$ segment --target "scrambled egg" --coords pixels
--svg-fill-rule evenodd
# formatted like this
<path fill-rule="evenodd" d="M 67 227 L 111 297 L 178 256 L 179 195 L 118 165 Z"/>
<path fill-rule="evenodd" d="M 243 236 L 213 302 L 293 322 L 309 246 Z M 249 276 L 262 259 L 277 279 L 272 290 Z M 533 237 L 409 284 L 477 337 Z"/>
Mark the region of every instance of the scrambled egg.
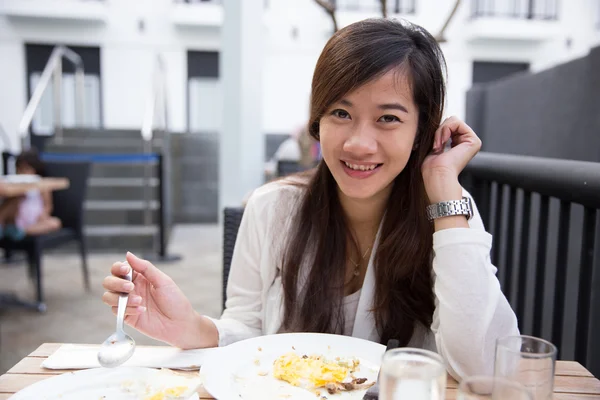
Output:
<path fill-rule="evenodd" d="M 301 387 L 308 390 L 324 387 L 328 384 L 337 384 L 353 379 L 352 375 L 359 365 L 359 361 L 355 359 L 351 360 L 343 360 L 338 358 L 335 360 L 328 360 L 321 356 L 316 355 L 306 356 L 300 356 L 294 352 L 290 352 L 279 357 L 274 361 L 273 374 L 275 378 L 285 381 L 295 386 Z"/>
<path fill-rule="evenodd" d="M 179 398 L 188 390 L 188 386 L 177 386 L 179 387 L 174 387 L 159 391 L 150 396 L 145 398 L 145 400 L 166 400 L 175 398 L 175 399 Z"/>
<path fill-rule="evenodd" d="M 130 380 L 122 382 L 121 386 L 124 391 L 130 393 L 140 400 L 177 400 L 188 399 L 197 389 L 202 384 L 199 375 L 183 374 L 166 369 L 162 369 L 154 372 L 145 378 Z"/>

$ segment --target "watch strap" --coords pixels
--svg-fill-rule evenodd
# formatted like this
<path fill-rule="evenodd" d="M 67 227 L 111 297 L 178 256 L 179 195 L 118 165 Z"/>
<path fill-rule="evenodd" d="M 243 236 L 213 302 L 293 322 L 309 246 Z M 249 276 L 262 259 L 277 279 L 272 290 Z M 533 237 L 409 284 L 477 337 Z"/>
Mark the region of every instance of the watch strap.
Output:
<path fill-rule="evenodd" d="M 464 197 L 460 200 L 453 200 L 436 203 L 428 206 L 426 210 L 428 219 L 433 220 L 435 219 L 449 216 L 464 215 L 470 220 L 473 215 L 473 209 L 471 199 L 468 197 Z"/>

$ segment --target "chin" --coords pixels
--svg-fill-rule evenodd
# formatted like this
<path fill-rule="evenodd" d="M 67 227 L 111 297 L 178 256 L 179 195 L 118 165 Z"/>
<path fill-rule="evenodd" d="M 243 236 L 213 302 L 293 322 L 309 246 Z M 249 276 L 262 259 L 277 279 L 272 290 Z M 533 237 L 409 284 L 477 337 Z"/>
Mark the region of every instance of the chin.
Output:
<path fill-rule="evenodd" d="M 359 200 L 366 200 L 377 197 L 382 194 L 385 190 L 387 186 L 383 185 L 377 185 L 377 187 L 373 187 L 376 185 L 367 185 L 358 183 L 356 184 L 352 184 L 342 183 L 338 182 L 338 187 L 341 193 L 346 197 L 350 199 Z"/>

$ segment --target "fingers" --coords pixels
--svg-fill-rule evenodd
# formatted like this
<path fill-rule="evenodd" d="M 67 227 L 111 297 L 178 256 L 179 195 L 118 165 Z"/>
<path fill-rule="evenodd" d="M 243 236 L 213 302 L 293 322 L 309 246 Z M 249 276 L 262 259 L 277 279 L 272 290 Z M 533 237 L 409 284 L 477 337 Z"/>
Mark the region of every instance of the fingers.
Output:
<path fill-rule="evenodd" d="M 121 277 L 126 275 L 128 273 L 130 268 L 126 263 L 122 262 L 116 262 L 112 265 L 111 269 L 111 273 L 112 275 Z"/>
<path fill-rule="evenodd" d="M 434 153 L 442 152 L 446 143 L 452 138 L 452 148 L 461 143 L 470 143 L 478 150 L 481 146 L 481 141 L 474 132 L 465 122 L 454 116 L 452 116 L 443 121 L 443 122 L 435 133 L 433 148 Z"/>
<path fill-rule="evenodd" d="M 125 311 L 125 315 L 138 315 L 146 311 L 146 307 L 142 305 L 143 299 L 139 296 L 134 295 L 129 297 Z M 102 297 L 103 302 L 108 305 L 111 306 L 113 314 L 117 315 L 116 314 L 118 309 L 118 294 L 110 292 L 105 292 Z"/>
<path fill-rule="evenodd" d="M 112 307 L 116 307 L 118 304 L 119 294 L 112 292 L 105 292 L 102 297 L 102 301 L 106 304 Z M 139 306 L 143 305 L 143 300 L 141 296 L 135 295 L 130 295 L 128 299 L 127 305 L 132 307 Z"/>
<path fill-rule="evenodd" d="M 141 306 L 133 307 L 127 306 L 125 312 L 125 316 L 132 315 L 139 315 L 145 312 L 146 311 L 146 307 Z M 117 312 L 118 308 L 116 307 L 112 307 L 112 311 L 114 315 L 117 315 Z"/>
<path fill-rule="evenodd" d="M 132 253 L 128 252 L 126 256 L 127 261 L 133 270 L 141 274 L 156 288 L 170 284 L 172 284 L 172 280 L 169 276 L 165 274 L 148 261 L 139 258 Z"/>
<path fill-rule="evenodd" d="M 112 275 L 106 277 L 103 282 L 103 286 L 106 290 L 114 292 L 127 293 L 131 292 L 135 287 L 133 283 L 127 280 Z"/>

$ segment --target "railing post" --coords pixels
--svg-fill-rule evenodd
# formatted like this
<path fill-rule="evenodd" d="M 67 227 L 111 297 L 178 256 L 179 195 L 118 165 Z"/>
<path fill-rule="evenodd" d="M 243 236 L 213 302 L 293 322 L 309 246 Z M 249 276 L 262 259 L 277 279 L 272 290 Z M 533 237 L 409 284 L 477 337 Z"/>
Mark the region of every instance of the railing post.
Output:
<path fill-rule="evenodd" d="M 57 143 L 62 143 L 62 128 L 63 130 L 62 123 L 62 59 L 59 57 L 53 72 L 53 99 L 54 135 Z"/>
<path fill-rule="evenodd" d="M 600 297 L 596 294 L 600 283 L 600 262 L 599 257 L 600 253 L 598 232 L 600 228 L 599 214 L 597 210 L 586 207 L 584 212 L 582 244 L 577 307 L 575 350 L 575 359 L 586 366 L 590 362 L 589 368 L 592 373 L 599 374 L 600 364 L 598 360 L 600 353 L 598 342 L 598 337 L 592 334 L 598 334 L 598 318 L 600 314 Z"/>
<path fill-rule="evenodd" d="M 75 73 L 75 98 L 76 126 L 80 127 L 84 125 L 84 111 L 85 107 L 84 88 L 84 84 L 85 78 L 84 71 L 82 66 L 76 66 Z"/>
<path fill-rule="evenodd" d="M 150 261 L 163 262 L 171 262 L 180 260 L 181 256 L 172 254 L 168 254 L 167 250 L 168 242 L 168 234 L 167 230 L 171 228 L 167 225 L 168 218 L 167 214 L 169 211 L 166 202 L 166 192 L 165 190 L 169 183 L 165 182 L 166 178 L 164 166 L 164 155 L 160 153 L 157 154 L 158 164 L 158 186 L 157 184 L 159 198 L 158 211 L 158 247 L 157 254 L 144 257 Z"/>

